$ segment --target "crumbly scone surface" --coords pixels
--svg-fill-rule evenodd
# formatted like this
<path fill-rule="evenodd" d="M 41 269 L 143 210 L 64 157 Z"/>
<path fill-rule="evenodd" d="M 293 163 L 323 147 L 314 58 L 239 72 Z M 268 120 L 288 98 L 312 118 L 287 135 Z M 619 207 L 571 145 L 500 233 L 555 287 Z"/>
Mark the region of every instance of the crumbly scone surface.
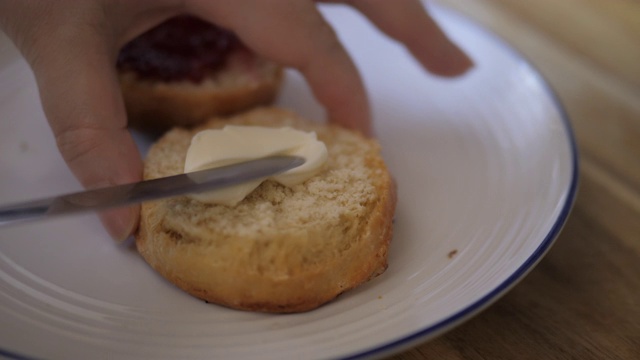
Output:
<path fill-rule="evenodd" d="M 338 256 L 351 243 L 340 240 L 354 237 L 366 223 L 366 218 L 377 198 L 375 179 L 379 178 L 383 169 L 371 166 L 376 159 L 379 150 L 377 145 L 355 134 L 310 124 L 301 125 L 291 114 L 283 118 L 279 112 L 267 120 L 262 116 L 241 118 L 231 123 L 249 125 L 254 124 L 278 126 L 282 123 L 315 130 L 319 137 L 327 146 L 330 156 L 322 172 L 304 183 L 290 188 L 271 181 L 265 182 L 240 203 L 234 207 L 206 204 L 184 197 L 165 200 L 157 210 L 162 211 L 159 227 L 174 237 L 177 246 L 205 246 L 214 251 L 227 251 L 230 246 L 234 252 L 243 251 L 250 254 L 253 269 L 271 269 L 275 271 L 276 267 L 265 267 L 286 256 L 288 265 L 295 267 L 325 262 L 327 258 Z M 191 136 L 198 130 L 190 132 L 182 130 L 170 139 L 171 144 L 150 160 L 178 156 L 180 160 L 175 159 L 165 166 L 148 166 L 144 177 L 152 178 L 181 173 Z M 210 123 L 207 127 L 216 127 L 216 123 Z M 230 259 L 219 259 L 219 261 L 237 261 Z"/>

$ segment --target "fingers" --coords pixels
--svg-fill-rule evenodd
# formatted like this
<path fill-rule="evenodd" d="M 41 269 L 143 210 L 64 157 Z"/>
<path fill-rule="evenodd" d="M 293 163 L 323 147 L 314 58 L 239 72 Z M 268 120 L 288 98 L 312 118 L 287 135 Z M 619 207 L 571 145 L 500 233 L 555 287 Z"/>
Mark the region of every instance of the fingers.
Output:
<path fill-rule="evenodd" d="M 43 107 L 61 153 L 68 166 L 84 186 L 92 188 L 137 181 L 141 178 L 141 160 L 134 142 L 126 128 L 126 116 L 113 64 L 114 54 L 100 30 L 74 21 L 69 21 L 48 35 L 46 44 L 42 43 L 30 52 L 29 59 L 38 83 Z M 100 216 L 111 237 L 121 240 L 130 235 L 137 225 L 139 208 L 134 207 L 107 211 Z"/>
<path fill-rule="evenodd" d="M 433 73 L 444 76 L 453 76 L 462 74 L 474 66 L 470 58 L 448 39 L 446 35 L 428 14 L 419 0 L 397 0 L 393 1 L 381 0 L 352 0 L 347 2 L 355 7 L 368 18 L 384 33 L 404 44 L 417 60 L 428 70 Z"/>
<path fill-rule="evenodd" d="M 251 48 L 258 53 L 284 65 L 298 69 L 307 80 L 315 96 L 325 107 L 332 122 L 369 134 L 371 130 L 368 102 L 363 83 L 353 62 L 337 38 L 333 30 L 325 21 L 312 2 L 296 0 L 241 0 L 219 2 L 202 0 L 187 3 L 188 11 L 232 30 Z"/>

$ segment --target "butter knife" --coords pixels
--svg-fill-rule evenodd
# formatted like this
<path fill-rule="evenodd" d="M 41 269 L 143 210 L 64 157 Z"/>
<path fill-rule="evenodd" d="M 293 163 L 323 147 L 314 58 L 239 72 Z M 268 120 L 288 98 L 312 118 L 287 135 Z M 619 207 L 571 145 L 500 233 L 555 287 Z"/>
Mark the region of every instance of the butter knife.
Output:
<path fill-rule="evenodd" d="M 293 156 L 272 156 L 226 166 L 183 174 L 133 183 L 113 186 L 24 202 L 4 206 L 0 206 L 0 226 L 8 225 L 26 220 L 33 220 L 41 218 L 46 218 L 88 211 L 97 211 L 185 194 L 219 189 L 249 181 L 264 178 L 292 169 L 301 165 L 306 161 L 302 158 Z"/>

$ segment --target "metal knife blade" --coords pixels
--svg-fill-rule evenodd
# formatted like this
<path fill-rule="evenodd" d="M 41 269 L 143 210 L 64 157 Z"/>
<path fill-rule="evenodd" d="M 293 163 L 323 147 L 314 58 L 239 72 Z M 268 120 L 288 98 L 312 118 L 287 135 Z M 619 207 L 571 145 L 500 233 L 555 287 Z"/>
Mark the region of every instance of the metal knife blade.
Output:
<path fill-rule="evenodd" d="M 253 180 L 264 178 L 289 170 L 301 165 L 306 161 L 302 158 L 293 156 L 272 156 L 221 167 L 161 178 L 62 195 L 4 206 L 0 206 L 0 226 L 30 219 L 46 218 L 87 211 L 95 211 L 134 204 L 142 202 L 191 193 L 215 190 Z"/>

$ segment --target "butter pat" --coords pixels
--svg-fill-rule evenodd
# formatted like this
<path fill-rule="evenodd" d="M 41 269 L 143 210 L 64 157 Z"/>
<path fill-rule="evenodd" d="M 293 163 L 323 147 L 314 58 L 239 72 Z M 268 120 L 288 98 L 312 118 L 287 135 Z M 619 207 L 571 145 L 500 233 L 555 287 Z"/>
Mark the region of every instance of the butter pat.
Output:
<path fill-rule="evenodd" d="M 280 155 L 290 155 L 303 157 L 306 161 L 303 165 L 274 176 L 245 183 L 223 189 L 201 193 L 187 195 L 201 202 L 234 206 L 241 201 L 264 181 L 270 179 L 289 187 L 302 183 L 319 172 L 322 168 L 328 157 L 327 149 L 324 143 L 318 140 L 315 132 L 308 133 L 287 127 L 283 128 L 272 128 L 256 126 L 244 126 L 228 125 L 221 129 L 210 129 L 199 132 L 192 139 L 191 144 L 187 152 L 184 169 L 185 173 L 228 165 L 269 156 Z"/>

